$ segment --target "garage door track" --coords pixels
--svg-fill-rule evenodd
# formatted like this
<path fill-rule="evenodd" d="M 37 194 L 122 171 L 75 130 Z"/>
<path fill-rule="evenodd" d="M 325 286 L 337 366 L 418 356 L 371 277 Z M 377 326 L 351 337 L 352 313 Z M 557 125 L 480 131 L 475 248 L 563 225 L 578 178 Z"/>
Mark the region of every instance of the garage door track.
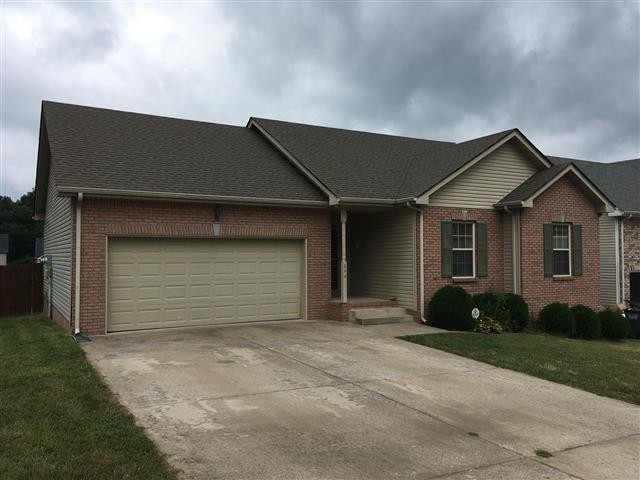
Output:
<path fill-rule="evenodd" d="M 88 356 L 123 403 L 185 478 L 287 479 L 292 478 L 336 479 L 441 478 L 449 479 L 536 478 L 560 479 L 581 478 L 640 478 L 640 408 L 621 402 L 393 338 L 398 335 L 427 331 L 427 327 L 403 324 L 366 327 L 330 322 L 283 322 L 278 323 L 120 334 L 98 338 L 84 347 Z M 533 452 L 540 449 L 553 453 L 553 457 L 541 458 Z"/>

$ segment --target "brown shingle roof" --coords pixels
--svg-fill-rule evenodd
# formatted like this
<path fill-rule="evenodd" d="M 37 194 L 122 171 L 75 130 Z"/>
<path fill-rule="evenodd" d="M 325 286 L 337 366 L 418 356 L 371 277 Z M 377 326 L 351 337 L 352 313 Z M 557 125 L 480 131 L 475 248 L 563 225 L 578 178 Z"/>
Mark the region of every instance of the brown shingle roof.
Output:
<path fill-rule="evenodd" d="M 196 195 L 232 196 L 317 202 L 327 202 L 327 197 L 299 172 L 258 133 L 247 128 L 51 102 L 43 102 L 43 115 L 50 146 L 56 185 L 66 190 L 99 189 Z"/>

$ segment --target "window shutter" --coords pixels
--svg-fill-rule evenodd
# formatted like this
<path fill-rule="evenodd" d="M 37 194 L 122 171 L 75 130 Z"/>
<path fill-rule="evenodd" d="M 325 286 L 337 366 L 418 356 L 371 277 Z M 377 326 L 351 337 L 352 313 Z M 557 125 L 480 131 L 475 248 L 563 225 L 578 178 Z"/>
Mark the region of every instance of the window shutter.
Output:
<path fill-rule="evenodd" d="M 488 268 L 487 241 L 487 224 L 482 223 L 478 223 L 475 225 L 476 231 L 476 275 L 479 277 L 486 277 Z"/>
<path fill-rule="evenodd" d="M 441 267 L 442 277 L 448 278 L 452 277 L 453 252 L 452 249 L 452 222 L 441 222 Z"/>
<path fill-rule="evenodd" d="M 553 224 L 543 224 L 544 246 L 544 277 L 553 277 Z"/>
<path fill-rule="evenodd" d="M 572 261 L 572 274 L 576 276 L 582 275 L 582 230 L 581 225 L 572 225 L 571 227 L 572 243 L 571 247 Z"/>

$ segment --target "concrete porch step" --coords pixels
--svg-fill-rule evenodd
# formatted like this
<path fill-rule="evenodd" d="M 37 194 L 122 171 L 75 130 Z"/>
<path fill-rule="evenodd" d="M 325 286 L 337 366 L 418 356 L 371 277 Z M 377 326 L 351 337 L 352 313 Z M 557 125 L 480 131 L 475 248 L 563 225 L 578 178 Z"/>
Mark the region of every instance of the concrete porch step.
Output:
<path fill-rule="evenodd" d="M 349 320 L 350 322 L 362 325 L 373 325 L 393 323 L 402 323 L 415 322 L 412 316 L 408 315 L 405 308 L 397 307 L 378 307 L 376 308 L 367 308 L 351 309 L 349 312 Z"/>

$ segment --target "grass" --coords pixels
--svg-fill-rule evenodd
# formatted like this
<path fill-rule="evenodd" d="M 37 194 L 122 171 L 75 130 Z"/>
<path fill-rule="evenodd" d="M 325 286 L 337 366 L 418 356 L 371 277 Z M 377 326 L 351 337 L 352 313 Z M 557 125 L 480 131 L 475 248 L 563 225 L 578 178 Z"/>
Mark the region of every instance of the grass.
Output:
<path fill-rule="evenodd" d="M 520 333 L 514 334 L 484 335 L 476 333 L 444 333 L 407 336 L 401 338 L 416 343 L 467 357 L 555 382 L 564 384 L 597 394 L 633 403 L 640 404 L 640 340 L 627 340 L 623 342 L 591 341 L 563 338 L 542 334 L 530 334 Z"/>
<path fill-rule="evenodd" d="M 536 449 L 534 453 L 538 456 L 540 457 L 547 458 L 553 457 L 553 455 L 549 452 L 543 449 Z"/>
<path fill-rule="evenodd" d="M 119 405 L 103 382 L 87 362 L 81 349 L 69 336 L 47 319 L 39 317 L 0 318 L 0 479 L 174 479 L 175 474 L 140 428 L 135 425 L 133 416 Z"/>

